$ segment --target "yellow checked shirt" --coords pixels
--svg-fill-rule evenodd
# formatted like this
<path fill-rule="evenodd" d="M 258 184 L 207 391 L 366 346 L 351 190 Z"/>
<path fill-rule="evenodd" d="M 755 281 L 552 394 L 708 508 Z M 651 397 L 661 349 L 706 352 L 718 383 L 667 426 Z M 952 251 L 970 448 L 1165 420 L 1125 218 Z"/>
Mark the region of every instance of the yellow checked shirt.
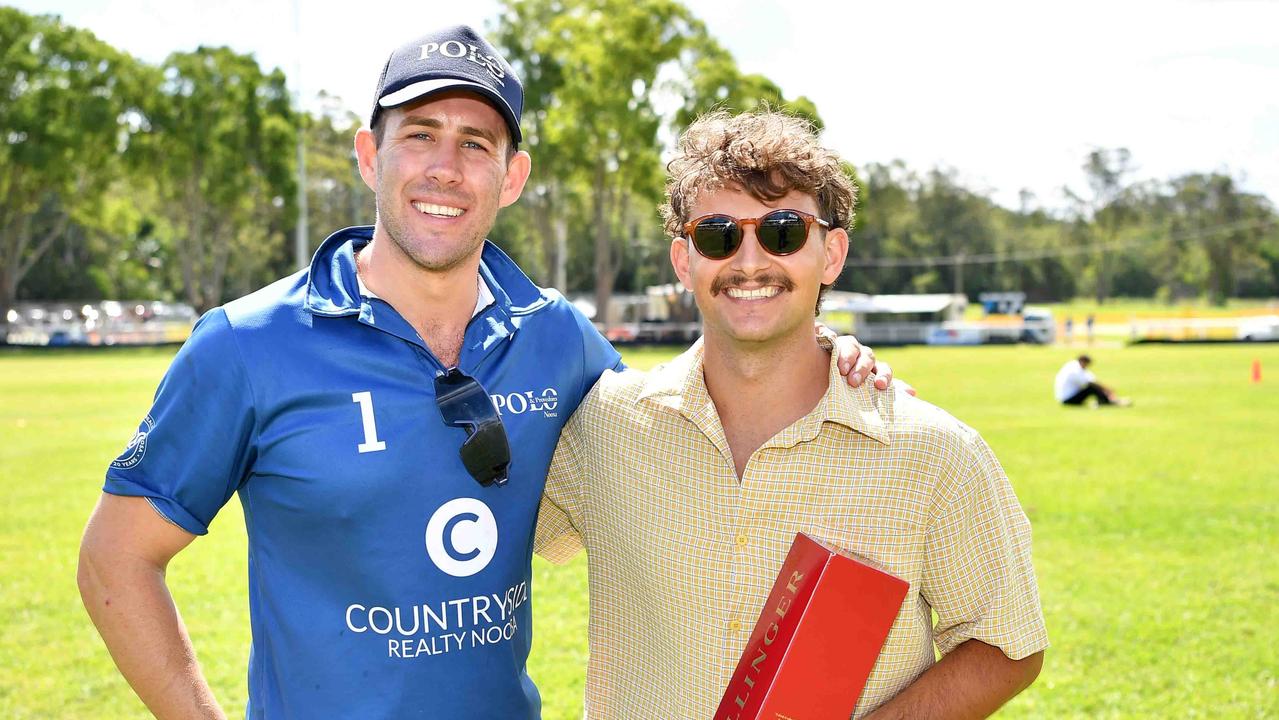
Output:
<path fill-rule="evenodd" d="M 832 359 L 828 390 L 814 410 L 764 444 L 750 459 L 739 483 L 719 418 L 703 381 L 701 343 L 652 372 L 607 373 L 575 412 L 563 432 L 549 475 L 536 537 L 538 553 L 562 563 L 585 544 L 589 559 L 590 617 L 585 712 L 590 719 L 712 718 L 797 530 L 864 557 L 910 583 L 910 589 L 854 713 L 859 718 L 893 697 L 934 664 L 934 646 L 944 654 L 971 637 L 998 647 L 1017 660 L 1048 646 L 1031 559 L 1031 528 L 1001 467 L 979 434 L 932 405 L 904 394 L 848 387 Z"/>

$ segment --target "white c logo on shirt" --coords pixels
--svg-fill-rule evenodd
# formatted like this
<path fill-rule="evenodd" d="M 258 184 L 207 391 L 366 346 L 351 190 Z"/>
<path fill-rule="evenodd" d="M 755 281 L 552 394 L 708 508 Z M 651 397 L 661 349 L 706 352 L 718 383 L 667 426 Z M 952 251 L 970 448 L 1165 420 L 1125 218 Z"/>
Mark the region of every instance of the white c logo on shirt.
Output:
<path fill-rule="evenodd" d="M 433 514 L 426 526 L 425 541 L 429 557 L 440 570 L 455 577 L 468 577 L 481 571 L 488 565 L 495 553 L 498 541 L 497 525 L 491 510 L 480 500 L 472 498 L 457 498 L 446 503 Z"/>

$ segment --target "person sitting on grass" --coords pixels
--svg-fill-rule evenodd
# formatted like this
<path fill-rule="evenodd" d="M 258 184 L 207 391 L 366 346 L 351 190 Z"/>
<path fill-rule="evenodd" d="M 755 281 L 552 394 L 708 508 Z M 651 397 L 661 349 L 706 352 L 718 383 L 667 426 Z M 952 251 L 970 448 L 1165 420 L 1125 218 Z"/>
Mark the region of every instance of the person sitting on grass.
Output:
<path fill-rule="evenodd" d="M 1114 391 L 1098 383 L 1095 376 L 1088 368 L 1092 361 L 1088 355 L 1082 355 L 1065 363 L 1055 376 L 1054 391 L 1057 401 L 1066 405 L 1082 406 L 1091 397 L 1096 398 L 1098 406 L 1111 406 L 1126 407 L 1132 404 L 1130 399 L 1118 396 Z"/>

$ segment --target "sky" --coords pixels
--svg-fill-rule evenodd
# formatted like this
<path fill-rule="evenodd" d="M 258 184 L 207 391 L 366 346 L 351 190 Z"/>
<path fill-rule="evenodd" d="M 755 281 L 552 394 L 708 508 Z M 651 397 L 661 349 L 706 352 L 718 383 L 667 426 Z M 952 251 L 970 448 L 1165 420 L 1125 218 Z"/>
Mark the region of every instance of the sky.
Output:
<path fill-rule="evenodd" d="M 948 1 L 685 0 L 746 72 L 766 74 L 790 97 L 805 95 L 814 101 L 826 125 L 824 141 L 856 165 L 900 159 L 913 169 L 953 168 L 966 186 L 1016 209 L 1022 188 L 1034 193 L 1036 206 L 1057 210 L 1068 206 L 1063 186 L 1087 193 L 1081 165 L 1091 149 L 1127 147 L 1136 167 L 1132 180 L 1167 179 L 1189 172 L 1228 172 L 1247 190 L 1279 200 L 1279 0 Z M 282 68 L 308 98 L 323 89 L 366 117 L 377 77 L 391 49 L 436 26 L 460 22 L 488 28 L 496 14 L 495 1 L 373 0 L 343 4 L 303 0 L 5 0 L 27 12 L 55 14 L 146 61 L 158 64 L 169 52 L 222 44 L 253 55 L 265 66 Z"/>

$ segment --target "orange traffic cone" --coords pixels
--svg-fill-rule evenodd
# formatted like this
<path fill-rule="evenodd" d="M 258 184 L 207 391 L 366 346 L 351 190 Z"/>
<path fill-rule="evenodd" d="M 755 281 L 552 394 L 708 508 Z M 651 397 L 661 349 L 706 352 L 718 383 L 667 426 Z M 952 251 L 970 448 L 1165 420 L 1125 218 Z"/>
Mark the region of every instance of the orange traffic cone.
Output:
<path fill-rule="evenodd" d="M 1254 359 L 1252 363 L 1251 376 L 1252 383 L 1259 383 L 1262 381 L 1261 364 L 1259 359 Z"/>

